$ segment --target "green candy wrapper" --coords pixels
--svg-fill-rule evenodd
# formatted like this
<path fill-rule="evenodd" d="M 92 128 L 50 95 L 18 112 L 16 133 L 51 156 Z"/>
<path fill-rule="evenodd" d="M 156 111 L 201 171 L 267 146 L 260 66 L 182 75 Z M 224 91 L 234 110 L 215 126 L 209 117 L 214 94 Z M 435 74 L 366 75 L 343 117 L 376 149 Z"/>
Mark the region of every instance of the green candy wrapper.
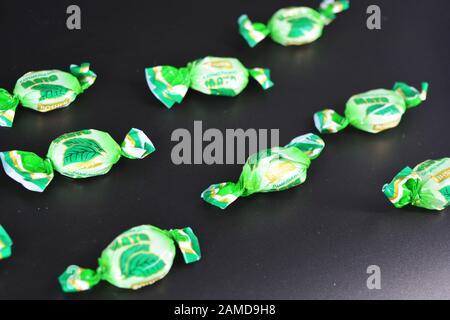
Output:
<path fill-rule="evenodd" d="M 0 260 L 5 259 L 11 256 L 12 252 L 11 246 L 12 248 L 13 243 L 11 239 L 4 228 L 0 224 Z"/>
<path fill-rule="evenodd" d="M 239 31 L 243 38 L 246 40 L 250 47 L 254 47 L 269 35 L 276 42 L 284 46 L 295 45 L 301 45 L 311 43 L 321 37 L 324 27 L 332 22 L 335 18 L 335 14 L 345 11 L 349 8 L 349 1 L 345 0 L 324 0 L 317 11 L 307 7 L 291 7 L 278 10 L 272 17 L 267 25 L 259 22 L 254 23 L 245 15 L 240 16 L 238 20 Z"/>
<path fill-rule="evenodd" d="M 77 96 L 92 85 L 95 81 L 97 76 L 90 68 L 90 63 L 84 63 L 79 66 L 75 65 L 70 65 L 70 73 L 57 70 L 37 71 L 29 72 L 21 77 L 16 84 L 12 95 L 3 89 L 0 89 L 0 126 L 9 127 L 13 125 L 16 109 L 19 103 L 24 107 L 32 109 L 41 112 L 46 112 L 66 107 L 74 101 Z"/>
<path fill-rule="evenodd" d="M 238 182 L 236 183 L 228 182 L 212 185 L 200 195 L 205 201 L 222 209 L 227 207 L 238 198 L 244 196 L 248 196 L 260 192 L 272 192 L 285 190 L 302 184 L 306 179 L 308 169 L 312 160 L 318 157 L 322 151 L 325 145 L 324 141 L 318 136 L 313 134 L 307 134 L 293 139 L 286 147 L 276 147 L 256 153 L 250 156 L 245 164 Z"/>
<path fill-rule="evenodd" d="M 325 109 L 314 114 L 314 122 L 316 127 L 320 133 L 336 133 L 346 128 L 349 124 L 358 129 L 371 133 L 377 133 L 397 126 L 400 122 L 404 113 L 409 109 L 417 106 L 426 100 L 428 89 L 428 83 L 422 83 L 422 92 L 404 83 L 397 82 L 392 90 L 382 89 L 378 89 L 355 95 L 350 98 L 346 104 L 345 113 L 345 117 L 341 116 L 335 111 L 331 109 Z"/>
<path fill-rule="evenodd" d="M 197 237 L 190 228 L 176 229 L 168 231 L 149 225 L 143 225 L 131 229 L 118 236 L 102 253 L 98 261 L 99 265 L 97 270 L 85 269 L 75 266 L 69 266 L 59 279 L 63 292 L 76 292 L 88 290 L 103 280 L 107 281 L 117 287 L 125 289 L 139 289 L 145 286 L 150 285 L 165 277 L 172 267 L 176 252 L 175 244 L 177 244 L 183 256 L 185 263 L 188 264 L 199 261 L 201 257 L 200 247 Z"/>
<path fill-rule="evenodd" d="M 414 168 L 407 167 L 394 177 L 391 183 L 384 185 L 382 190 L 389 200 L 393 203 L 396 208 L 401 208 L 409 204 L 418 207 L 434 210 L 444 210 L 450 203 L 450 157 L 437 160 L 428 160 L 419 164 Z"/>
<path fill-rule="evenodd" d="M 87 178 L 107 174 L 111 168 L 123 156 L 132 159 L 142 159 L 152 153 L 155 149 L 151 141 L 141 130 L 131 129 L 120 147 L 108 133 L 96 130 L 91 129 L 65 134 L 54 140 L 50 145 L 46 160 L 33 153 L 15 150 L 0 153 L 0 157 L 4 169 L 8 176 L 20 183 L 28 190 L 39 192 L 43 192 L 54 177 L 54 170 L 63 175 L 73 178 Z"/>
<path fill-rule="evenodd" d="M 265 90 L 273 86 L 268 69 L 258 68 L 248 69 L 244 67 L 240 61 L 234 58 L 206 57 L 190 63 L 185 68 L 177 68 L 170 66 L 158 66 L 145 69 L 145 73 L 148 85 L 154 95 L 169 109 L 176 103 L 181 103 L 188 89 L 191 88 L 208 95 L 235 96 L 244 90 L 249 81 L 249 77 L 254 78 L 262 87 Z"/>

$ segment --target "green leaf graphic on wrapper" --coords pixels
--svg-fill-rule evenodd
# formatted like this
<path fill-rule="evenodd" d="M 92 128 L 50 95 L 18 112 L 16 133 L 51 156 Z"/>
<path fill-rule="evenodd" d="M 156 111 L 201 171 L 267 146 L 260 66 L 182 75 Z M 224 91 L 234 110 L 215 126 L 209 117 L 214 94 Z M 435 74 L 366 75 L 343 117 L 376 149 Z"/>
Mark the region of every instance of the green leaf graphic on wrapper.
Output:
<path fill-rule="evenodd" d="M 150 249 L 149 245 L 136 245 L 126 250 L 122 255 L 120 259 L 120 268 L 123 275 L 127 277 L 148 277 L 157 273 L 162 270 L 165 266 L 164 261 L 154 254 L 149 253 Z"/>
<path fill-rule="evenodd" d="M 220 88 L 218 89 L 210 89 L 212 95 L 227 96 L 235 96 L 236 94 L 234 90 L 233 89 L 225 88 Z"/>
<path fill-rule="evenodd" d="M 38 100 L 42 101 L 48 99 L 52 99 L 62 97 L 70 90 L 65 87 L 60 85 L 48 84 L 40 84 L 32 87 L 33 90 L 37 90 L 40 91 L 40 99 Z"/>
<path fill-rule="evenodd" d="M 76 138 L 64 142 L 64 145 L 68 147 L 64 154 L 64 166 L 76 163 L 89 161 L 100 155 L 104 151 L 102 147 L 95 140 L 82 138 Z"/>
<path fill-rule="evenodd" d="M 291 25 L 291 29 L 288 35 L 290 37 L 299 37 L 304 35 L 304 31 L 309 31 L 313 29 L 314 27 L 314 23 L 311 19 L 304 17 L 301 18 L 288 20 L 288 21 Z"/>
<path fill-rule="evenodd" d="M 399 111 L 395 105 L 391 104 L 392 105 L 380 104 L 376 104 L 369 107 L 366 112 L 367 115 L 371 114 L 380 115 L 392 115 L 397 114 L 400 112 Z"/>
<path fill-rule="evenodd" d="M 439 190 L 440 193 L 445 197 L 446 201 L 450 202 L 450 186 L 446 186 L 448 187 L 445 187 Z"/>

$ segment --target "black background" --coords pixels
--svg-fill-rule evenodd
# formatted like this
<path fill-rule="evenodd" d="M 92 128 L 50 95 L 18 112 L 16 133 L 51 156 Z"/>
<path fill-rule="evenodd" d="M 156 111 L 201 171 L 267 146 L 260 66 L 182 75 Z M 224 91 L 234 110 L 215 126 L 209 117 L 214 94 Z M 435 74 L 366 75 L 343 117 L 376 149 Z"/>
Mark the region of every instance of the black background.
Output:
<path fill-rule="evenodd" d="M 107 176 L 75 181 L 57 174 L 44 194 L 29 192 L 4 174 L 0 174 L 0 221 L 15 241 L 12 258 L 0 262 L 0 298 L 170 299 L 313 299 L 450 298 L 450 220 L 445 211 L 440 214 L 412 207 L 396 210 L 381 192 L 381 186 L 407 165 L 415 165 L 423 160 L 449 156 L 448 128 L 449 88 L 448 1 L 364 1 L 351 1 L 352 8 L 338 16 L 317 42 L 305 46 L 284 48 L 268 39 L 251 50 L 237 32 L 236 18 L 245 12 L 255 21 L 266 21 L 279 8 L 291 5 L 319 6 L 319 1 L 149 1 L 3 1 L 0 5 L 0 19 L 2 46 L 0 53 L 0 87 L 12 90 L 16 80 L 27 71 L 56 68 L 66 70 L 71 63 L 90 62 L 98 77 L 97 82 L 67 109 L 43 114 L 19 107 L 13 128 L 0 128 L 0 150 L 21 149 L 45 155 L 50 142 L 60 134 L 90 128 L 108 131 L 119 143 L 132 126 L 145 130 L 158 150 L 144 161 L 122 159 Z M 408 111 L 400 125 L 393 130 L 373 135 L 350 128 L 339 134 L 324 137 L 327 144 L 321 156 L 312 163 L 307 181 L 301 186 L 288 191 L 242 198 L 224 211 L 202 202 L 200 192 L 213 183 L 238 180 L 242 165 L 174 165 L 171 161 L 171 133 L 178 128 L 193 130 L 193 120 L 203 120 L 203 128 L 280 128 L 281 145 L 301 134 L 315 132 L 311 115 L 320 108 L 331 107 L 342 113 L 346 100 L 353 94 L 380 87 L 391 88 L 395 81 L 404 81 L 419 88 L 421 81 L 430 81 L 429 99 L 418 108 Z M 204 260 L 192 265 L 184 265 L 179 253 L 169 275 L 157 284 L 137 291 L 120 290 L 104 282 L 89 292 L 68 295 L 61 292 L 57 278 L 70 263 L 95 268 L 102 249 L 122 231 L 139 224 L 151 224 L 164 228 L 191 226 L 200 238 Z M 270 67 L 275 86 L 264 93 L 253 80 L 240 96 L 233 98 L 207 96 L 190 90 L 182 104 L 167 110 L 148 90 L 144 77 L 144 67 L 167 64 L 177 66 L 207 55 L 238 57 L 248 67 Z M 74 2 L 82 9 L 82 31 L 69 31 L 66 27 L 66 7 Z M 377 3 L 382 9 L 382 30 L 372 32 L 366 28 L 366 7 Z M 374 263 L 382 269 L 382 289 L 371 291 L 366 288 L 366 268 Z"/>

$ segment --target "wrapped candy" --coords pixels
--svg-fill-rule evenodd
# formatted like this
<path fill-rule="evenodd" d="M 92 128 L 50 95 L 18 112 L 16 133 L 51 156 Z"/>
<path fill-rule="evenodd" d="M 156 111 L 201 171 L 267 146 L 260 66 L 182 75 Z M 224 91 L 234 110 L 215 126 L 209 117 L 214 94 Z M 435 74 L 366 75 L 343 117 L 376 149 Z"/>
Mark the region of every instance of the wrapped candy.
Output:
<path fill-rule="evenodd" d="M 77 96 L 92 85 L 95 81 L 97 76 L 90 68 L 90 63 L 84 63 L 79 66 L 75 65 L 70 65 L 70 73 L 65 72 L 58 70 L 49 70 L 28 72 L 19 79 L 16 84 L 12 95 L 3 89 L 0 89 L 0 126 L 7 127 L 11 127 L 14 120 L 16 109 L 19 103 L 24 107 L 32 109 L 41 112 L 46 112 L 66 107 L 74 101 Z"/>
<path fill-rule="evenodd" d="M 397 208 L 401 208 L 409 204 L 418 207 L 434 210 L 444 210 L 450 203 L 450 158 L 444 158 L 437 160 L 428 160 L 421 163 L 412 169 L 408 166 L 395 176 L 391 183 L 385 184 L 382 191 L 394 205 Z"/>
<path fill-rule="evenodd" d="M 324 27 L 332 22 L 335 18 L 335 14 L 349 9 L 349 1 L 345 0 L 326 0 L 322 2 L 318 11 L 307 7 L 291 7 L 278 10 L 272 17 L 267 25 L 258 22 L 254 23 L 245 15 L 240 16 L 238 20 L 240 34 L 246 40 L 250 47 L 254 47 L 269 35 L 276 42 L 284 46 L 309 44 L 321 37 Z"/>
<path fill-rule="evenodd" d="M 155 149 L 151 141 L 141 130 L 131 129 L 120 147 L 108 133 L 96 130 L 90 129 L 65 134 L 52 141 L 45 160 L 34 153 L 14 150 L 0 153 L 0 157 L 5 171 L 10 177 L 20 183 L 28 190 L 39 192 L 43 192 L 54 177 L 54 170 L 65 176 L 73 178 L 87 178 L 107 174 L 111 168 L 123 156 L 132 159 L 142 159 L 152 153 Z"/>
<path fill-rule="evenodd" d="M 5 259 L 11 256 L 12 251 L 11 250 L 13 243 L 11 239 L 4 228 L 0 224 L 0 260 Z"/>
<path fill-rule="evenodd" d="M 325 109 L 314 114 L 314 122 L 316 127 L 320 133 L 336 133 L 346 128 L 349 124 L 358 129 L 371 133 L 377 133 L 397 126 L 400 122 L 404 113 L 409 109 L 417 106 L 427 99 L 428 83 L 422 83 L 422 92 L 404 83 L 399 82 L 394 85 L 393 90 L 382 89 L 378 89 L 355 95 L 350 98 L 346 104 L 345 113 L 345 117 L 341 116 L 335 111 L 331 109 Z"/>
<path fill-rule="evenodd" d="M 103 280 L 107 281 L 117 287 L 125 289 L 139 289 L 145 286 L 150 285 L 165 277 L 172 267 L 176 251 L 175 244 L 177 244 L 183 256 L 185 263 L 189 264 L 201 260 L 201 254 L 198 240 L 191 228 L 177 229 L 166 231 L 150 225 L 143 225 L 131 229 L 121 234 L 102 252 L 97 270 L 85 269 L 75 266 L 69 266 L 63 274 L 58 278 L 64 292 L 76 292 L 88 290 Z"/>
<path fill-rule="evenodd" d="M 212 185 L 203 192 L 201 196 L 205 201 L 222 209 L 227 207 L 238 198 L 244 196 L 248 196 L 260 192 L 272 192 L 285 190 L 302 184 L 306 179 L 308 169 L 312 160 L 318 157 L 322 151 L 325 145 L 324 141 L 318 136 L 310 133 L 293 139 L 286 147 L 276 147 L 256 153 L 250 156 L 245 164 L 238 182 L 237 183 L 227 182 Z"/>
<path fill-rule="evenodd" d="M 188 89 L 191 88 L 208 95 L 235 96 L 242 92 L 249 82 L 249 77 L 254 78 L 262 87 L 265 90 L 273 86 L 268 69 L 258 68 L 246 69 L 238 59 L 232 58 L 206 57 L 190 63 L 185 68 L 177 68 L 170 66 L 158 66 L 146 69 L 145 72 L 148 85 L 154 95 L 169 109 L 176 103 L 181 103 Z"/>

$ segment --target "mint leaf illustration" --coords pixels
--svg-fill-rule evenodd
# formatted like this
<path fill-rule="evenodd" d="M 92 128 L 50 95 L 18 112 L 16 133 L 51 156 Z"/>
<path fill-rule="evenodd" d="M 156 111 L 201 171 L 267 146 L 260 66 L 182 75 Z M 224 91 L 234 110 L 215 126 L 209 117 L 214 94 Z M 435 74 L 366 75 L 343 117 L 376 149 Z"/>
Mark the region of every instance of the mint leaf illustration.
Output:
<path fill-rule="evenodd" d="M 225 88 L 218 88 L 216 89 L 210 89 L 212 95 L 229 96 L 233 96 L 235 95 L 235 91 L 233 89 Z"/>
<path fill-rule="evenodd" d="M 304 35 L 305 31 L 309 31 L 313 29 L 314 27 L 314 21 L 308 18 L 304 17 L 300 18 L 294 19 L 287 20 L 291 25 L 291 29 L 288 35 L 290 37 L 299 37 Z"/>
<path fill-rule="evenodd" d="M 135 245 L 125 251 L 122 255 L 120 259 L 120 266 L 122 274 L 127 277 L 148 277 L 158 272 L 164 268 L 165 264 L 163 260 L 158 256 L 149 252 L 149 245 Z"/>
<path fill-rule="evenodd" d="M 450 186 L 447 186 L 443 188 L 438 191 L 444 196 L 447 201 L 450 201 Z"/>
<path fill-rule="evenodd" d="M 48 99 L 52 99 L 64 96 L 64 95 L 70 90 L 65 87 L 60 85 L 50 84 L 38 84 L 40 85 L 33 86 L 32 89 L 40 91 L 40 99 L 38 100 L 42 101 Z"/>
<path fill-rule="evenodd" d="M 64 145 L 68 147 L 64 154 L 64 166 L 74 163 L 84 162 L 89 161 L 100 155 L 104 151 L 102 147 L 95 140 L 82 138 L 75 138 L 64 142 Z"/>
<path fill-rule="evenodd" d="M 392 115 L 397 114 L 400 112 L 399 111 L 395 105 L 391 104 L 376 104 L 367 108 L 366 114 L 368 115 L 374 113 L 372 114 L 379 115 Z"/>

